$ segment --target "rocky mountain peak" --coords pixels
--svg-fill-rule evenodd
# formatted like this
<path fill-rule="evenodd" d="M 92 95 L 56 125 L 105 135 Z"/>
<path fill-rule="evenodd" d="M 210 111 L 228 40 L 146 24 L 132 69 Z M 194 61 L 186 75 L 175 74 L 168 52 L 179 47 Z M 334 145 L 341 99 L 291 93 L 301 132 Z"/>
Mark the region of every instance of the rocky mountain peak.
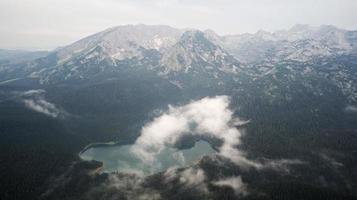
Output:
<path fill-rule="evenodd" d="M 232 69 L 234 67 L 239 65 L 237 61 L 222 48 L 207 38 L 204 32 L 196 30 L 189 30 L 184 33 L 179 40 L 173 47 L 163 54 L 161 61 L 161 65 L 165 67 L 165 72 L 167 73 L 171 71 L 189 71 L 189 69 L 198 66 L 203 67 L 201 66 L 208 67 L 228 68 Z"/>
<path fill-rule="evenodd" d="M 151 25 L 153 26 L 138 24 L 140 25 L 128 25 L 113 27 L 93 35 L 89 36 L 61 49 L 57 50 L 55 53 L 58 59 L 58 63 L 63 63 L 68 61 L 79 55 L 90 51 L 98 46 L 102 47 L 105 53 L 114 59 L 119 60 L 135 57 L 140 57 L 142 54 L 141 49 L 154 49 L 158 51 L 163 51 L 176 43 L 178 39 L 181 35 L 183 31 L 168 26 L 156 25 Z"/>

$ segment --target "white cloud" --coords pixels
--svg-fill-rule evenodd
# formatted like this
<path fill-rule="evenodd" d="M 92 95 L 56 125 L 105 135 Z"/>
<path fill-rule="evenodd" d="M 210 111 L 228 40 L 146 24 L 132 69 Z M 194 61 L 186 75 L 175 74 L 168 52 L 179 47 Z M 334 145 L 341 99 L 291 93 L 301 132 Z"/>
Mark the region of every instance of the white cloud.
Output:
<path fill-rule="evenodd" d="M 183 188 L 195 189 L 205 193 L 209 192 L 208 191 L 207 186 L 205 182 L 206 178 L 205 172 L 201 169 L 192 167 L 187 168 L 182 171 L 179 171 L 177 167 L 172 167 L 165 171 L 164 175 L 165 179 L 165 182 L 168 183 L 178 179 L 179 183 L 185 187 Z"/>
<path fill-rule="evenodd" d="M 131 147 L 131 151 L 147 165 L 153 168 L 160 166 L 159 153 L 169 146 L 173 146 L 182 136 L 206 136 L 217 138 L 222 140 L 223 144 L 218 150 L 218 154 L 230 160 L 242 169 L 254 168 L 258 170 L 263 169 L 271 169 L 289 173 L 289 166 L 296 164 L 305 164 L 302 161 L 285 159 L 277 160 L 260 159 L 259 161 L 248 159 L 244 153 L 237 147 L 241 142 L 242 132 L 235 127 L 244 123 L 234 116 L 233 111 L 229 108 L 230 102 L 230 98 L 226 96 L 217 96 L 215 97 L 207 97 L 197 101 L 192 102 L 182 106 L 169 106 L 168 111 L 164 112 L 142 128 L 141 135 Z M 209 194 L 208 184 L 224 187 L 231 187 L 234 191 L 236 195 L 248 195 L 248 185 L 242 181 L 241 176 L 231 177 L 227 177 L 223 174 L 219 179 L 212 180 L 206 175 L 205 170 L 196 165 L 183 168 L 174 166 L 166 170 L 163 174 L 163 183 L 167 185 L 168 189 L 171 187 L 180 187 L 179 189 L 175 188 L 175 191 L 184 191 L 194 189 L 204 194 Z M 145 179 L 142 172 L 135 170 L 133 174 L 129 175 L 125 174 L 114 175 L 110 175 L 110 182 L 106 183 L 106 187 L 109 185 L 126 192 L 126 196 L 137 197 L 139 191 L 143 194 L 144 189 L 142 184 Z M 148 190 L 148 197 L 155 199 L 160 197 L 156 191 Z M 181 154 L 177 153 L 172 155 L 183 162 L 185 162 Z"/>
<path fill-rule="evenodd" d="M 261 161 L 262 165 L 261 168 L 268 168 L 276 170 L 287 173 L 290 173 L 290 168 L 288 168 L 292 165 L 303 165 L 308 163 L 297 159 L 285 159 L 275 160 L 265 159 L 262 163 Z"/>
<path fill-rule="evenodd" d="M 232 188 L 234 191 L 236 195 L 247 195 L 248 193 L 247 189 L 247 185 L 244 183 L 243 182 L 240 176 L 236 177 L 231 177 L 216 181 L 211 184 L 213 184 L 217 186 L 223 186 L 227 187 L 227 186 Z"/>
<path fill-rule="evenodd" d="M 29 90 L 21 93 L 21 95 L 25 96 L 29 96 L 42 94 L 45 93 L 45 90 L 41 89 L 38 89 L 34 90 Z"/>
<path fill-rule="evenodd" d="M 37 112 L 42 113 L 48 116 L 55 118 L 62 116 L 66 113 L 65 112 L 58 108 L 52 103 L 45 100 L 44 96 L 45 90 L 44 90 L 38 89 L 40 90 L 31 90 L 20 93 L 20 95 L 19 96 L 25 98 L 22 100 L 26 107 Z"/>
<path fill-rule="evenodd" d="M 237 164 L 243 166 L 254 166 L 259 167 L 260 165 L 249 160 L 244 157 L 244 153 L 238 150 L 236 146 L 240 144 L 241 132 L 234 126 L 237 124 L 241 124 L 240 120 L 234 117 L 232 112 L 229 108 L 230 99 L 226 96 L 219 96 L 211 98 L 206 98 L 192 102 L 186 105 L 179 107 L 170 106 L 169 110 L 146 125 L 142 129 L 141 136 L 136 140 L 135 144 L 131 148 L 134 153 L 146 163 L 153 165 L 160 163 L 156 156 L 167 146 L 173 146 L 183 135 L 196 136 L 207 136 L 217 138 L 222 140 L 223 144 L 219 150 L 219 153 L 230 159 Z"/>
<path fill-rule="evenodd" d="M 357 111 L 357 106 L 351 105 L 347 105 L 344 110 L 346 111 L 344 112 L 352 113 L 356 113 Z"/>
<path fill-rule="evenodd" d="M 326 161 L 332 165 L 333 166 L 337 168 L 343 167 L 344 165 L 343 163 L 339 162 L 334 158 L 330 156 L 325 153 L 320 153 L 319 155 Z"/>
<path fill-rule="evenodd" d="M 55 105 L 43 99 L 30 99 L 28 100 L 24 100 L 24 102 L 25 106 L 33 110 L 44 114 L 55 118 L 60 114 L 60 112 L 56 107 Z"/>
<path fill-rule="evenodd" d="M 200 188 L 200 190 L 205 191 L 207 191 L 206 187 L 204 183 L 205 177 L 206 179 L 204 171 L 201 169 L 189 168 L 180 173 L 180 183 L 184 184 L 188 187 L 193 187 Z"/>
<path fill-rule="evenodd" d="M 294 164 L 305 164 L 298 160 L 281 159 L 283 160 L 274 160 L 262 159 L 259 161 L 254 161 L 247 158 L 246 153 L 236 148 L 241 142 L 242 132 L 235 127 L 243 122 L 232 115 L 233 111 L 229 109 L 230 98 L 226 96 L 217 96 L 215 97 L 208 97 L 195 101 L 183 106 L 169 106 L 169 110 L 165 112 L 143 127 L 140 136 L 130 150 L 140 159 L 145 163 L 153 168 L 161 166 L 158 156 L 163 150 L 169 146 L 173 146 L 178 140 L 184 136 L 202 136 L 220 139 L 224 143 L 219 148 L 218 154 L 224 156 L 243 169 L 248 169 L 252 167 L 257 169 L 268 168 L 289 172 L 288 167 Z"/>
<path fill-rule="evenodd" d="M 118 194 L 123 194 L 124 192 L 124 196 L 128 199 L 143 200 L 157 200 L 162 199 L 160 195 L 157 191 L 143 186 L 144 179 L 141 177 L 134 175 L 125 175 L 109 174 L 108 176 L 108 180 L 101 186 L 105 188 L 114 188 L 119 191 Z M 91 193 L 87 194 L 88 198 L 86 199 L 92 199 Z M 93 190 L 94 192 L 99 188 L 94 188 Z M 121 196 L 115 198 L 120 199 L 123 197 Z M 103 188 L 98 189 L 103 190 Z"/>

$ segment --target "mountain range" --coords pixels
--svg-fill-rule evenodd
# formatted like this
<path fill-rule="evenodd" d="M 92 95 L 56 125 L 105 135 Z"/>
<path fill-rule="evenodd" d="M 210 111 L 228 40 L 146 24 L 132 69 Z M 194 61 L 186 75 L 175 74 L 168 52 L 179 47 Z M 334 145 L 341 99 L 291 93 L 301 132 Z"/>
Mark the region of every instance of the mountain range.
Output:
<path fill-rule="evenodd" d="M 67 46 L 52 51 L 45 57 L 20 64 L 3 64 L 0 73 L 0 78 L 3 82 L 18 77 L 19 73 L 24 78 L 35 78 L 42 84 L 58 83 L 59 82 L 89 80 L 96 76 L 111 71 L 116 73 L 120 71 L 120 66 L 128 65 L 133 66 L 140 66 L 152 71 L 163 77 L 167 77 L 179 72 L 183 72 L 191 74 L 197 71 L 204 71 L 210 74 L 233 74 L 246 73 L 252 76 L 259 77 L 268 75 L 276 71 L 274 65 L 294 63 L 293 65 L 305 65 L 298 71 L 306 73 L 318 73 L 335 80 L 340 89 L 351 99 L 356 100 L 356 90 L 353 80 L 355 73 L 349 69 L 335 63 L 321 69 L 313 67 L 317 62 L 326 63 L 330 60 L 346 59 L 355 55 L 357 43 L 357 31 L 350 31 L 339 29 L 333 26 L 312 27 L 307 25 L 297 25 L 286 31 L 279 31 L 272 33 L 260 31 L 254 34 L 248 34 L 220 36 L 210 30 L 205 31 L 176 29 L 168 26 L 126 25 L 111 28 L 87 37 Z"/>

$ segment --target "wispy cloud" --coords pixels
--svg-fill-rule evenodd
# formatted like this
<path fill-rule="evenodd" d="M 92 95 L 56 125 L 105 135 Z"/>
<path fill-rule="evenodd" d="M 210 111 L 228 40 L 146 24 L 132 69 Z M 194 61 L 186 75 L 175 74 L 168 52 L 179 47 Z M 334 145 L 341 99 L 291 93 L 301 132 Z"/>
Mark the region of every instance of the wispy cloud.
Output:
<path fill-rule="evenodd" d="M 145 186 L 145 180 L 141 177 L 135 175 L 123 174 L 108 174 L 106 181 L 99 185 L 95 185 L 89 188 L 89 191 L 83 192 L 82 196 L 86 199 L 90 200 L 93 199 L 93 200 L 102 197 L 102 199 L 109 199 L 108 195 L 110 192 L 110 199 L 114 199 L 145 200 L 157 200 L 162 199 L 160 193 L 155 190 Z"/>
<path fill-rule="evenodd" d="M 218 186 L 231 187 L 234 191 L 236 195 L 243 195 L 243 196 L 248 194 L 247 187 L 248 186 L 244 183 L 243 182 L 240 176 L 236 177 L 230 177 L 226 178 L 213 182 L 214 185 Z"/>
<path fill-rule="evenodd" d="M 141 135 L 131 147 L 131 151 L 143 161 L 146 165 L 154 167 L 161 162 L 157 155 L 166 148 L 174 146 L 181 137 L 212 137 L 222 141 L 222 145 L 218 147 L 217 155 L 206 157 L 193 165 L 181 167 L 174 166 L 161 173 L 151 176 L 145 176 L 139 169 L 135 169 L 127 173 L 118 173 L 108 174 L 107 180 L 98 187 L 91 188 L 85 196 L 91 199 L 104 191 L 115 191 L 113 198 L 144 199 L 160 199 L 166 197 L 160 195 L 170 194 L 173 190 L 176 195 L 195 190 L 198 196 L 209 197 L 212 193 L 211 187 L 230 187 L 236 196 L 240 196 L 249 195 L 250 190 L 248 182 L 244 182 L 243 177 L 250 173 L 250 169 L 258 170 L 263 173 L 260 178 L 264 177 L 264 172 L 273 170 L 278 173 L 289 173 L 289 166 L 297 164 L 306 164 L 299 160 L 282 159 L 278 160 L 272 160 L 263 158 L 255 160 L 248 159 L 245 152 L 237 148 L 241 142 L 242 132 L 235 127 L 244 123 L 233 115 L 234 112 L 230 109 L 230 98 L 227 96 L 217 96 L 215 97 L 209 97 L 180 106 L 170 106 L 166 112 L 161 112 L 159 116 L 155 118 L 150 122 L 143 126 Z M 212 174 L 212 169 L 217 169 L 217 174 L 215 170 Z M 160 186 L 164 186 L 164 192 L 160 191 L 163 188 Z M 213 165 L 218 168 L 209 167 Z"/>
<path fill-rule="evenodd" d="M 22 100 L 26 107 L 37 112 L 41 113 L 54 118 L 61 117 L 63 117 L 66 113 L 66 112 L 60 109 L 54 104 L 50 102 L 47 101 L 44 96 L 45 92 L 45 90 L 30 90 L 20 93 L 20 97 L 24 98 Z"/>
<path fill-rule="evenodd" d="M 29 100 L 24 100 L 25 106 L 33 110 L 44 114 L 55 118 L 59 116 L 60 112 L 60 110 L 53 104 L 43 99 L 31 99 Z"/>
<path fill-rule="evenodd" d="M 246 159 L 243 154 L 235 147 L 240 144 L 241 133 L 235 126 L 236 124 L 240 124 L 240 120 L 234 117 L 232 112 L 229 108 L 230 99 L 226 96 L 219 96 L 211 98 L 205 98 L 180 107 L 170 106 L 169 110 L 153 120 L 153 121 L 143 127 L 141 135 L 136 141 L 131 150 L 146 163 L 155 164 L 161 162 L 157 159 L 157 155 L 167 146 L 173 146 L 178 140 L 184 136 L 206 136 L 216 138 L 222 140 L 223 144 L 219 150 L 219 153 L 226 157 L 231 159 L 239 165 L 254 165 L 256 164 Z"/>
<path fill-rule="evenodd" d="M 350 113 L 357 113 L 357 106 L 351 105 L 347 105 L 344 110 L 345 112 Z"/>
<path fill-rule="evenodd" d="M 227 96 L 217 96 L 215 97 L 208 97 L 195 101 L 183 106 L 170 106 L 168 111 L 163 113 L 151 122 L 145 125 L 142 129 L 140 137 L 136 140 L 135 144 L 131 147 L 131 151 L 146 164 L 154 167 L 161 164 L 158 155 L 168 146 L 173 146 L 183 137 L 203 137 L 214 138 L 222 141 L 222 145 L 218 148 L 218 154 L 229 159 L 234 163 L 244 169 L 253 167 L 257 169 L 270 168 L 288 172 L 288 166 L 295 164 L 303 164 L 298 160 L 292 160 L 286 159 L 278 160 L 260 159 L 259 161 L 255 160 L 251 160 L 246 157 L 246 153 L 237 148 L 241 143 L 242 132 L 235 127 L 242 124 L 242 121 L 233 115 L 233 111 L 229 107 L 231 99 Z"/>
<path fill-rule="evenodd" d="M 21 96 L 28 96 L 39 95 L 45 93 L 46 91 L 42 89 L 34 89 L 36 90 L 31 90 L 25 91 L 20 93 Z"/>

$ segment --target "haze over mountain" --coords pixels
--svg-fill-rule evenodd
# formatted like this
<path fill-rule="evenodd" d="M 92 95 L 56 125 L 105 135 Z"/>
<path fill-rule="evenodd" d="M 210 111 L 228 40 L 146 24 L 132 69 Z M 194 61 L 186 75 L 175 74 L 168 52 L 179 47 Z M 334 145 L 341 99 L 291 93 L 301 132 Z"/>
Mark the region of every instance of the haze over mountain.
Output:
<path fill-rule="evenodd" d="M 229 34 L 255 33 L 259 30 L 274 31 L 287 29 L 295 24 L 309 24 L 317 26 L 324 24 L 332 24 L 348 30 L 357 30 L 356 14 L 357 4 L 355 0 L 274 0 L 197 0 L 193 1 L 185 0 L 104 0 L 51 0 L 38 0 L 34 2 L 18 0 L 1 0 L 0 5 L 0 11 L 1 15 L 0 22 L 3 26 L 0 27 L 0 49 L 51 50 L 57 47 L 66 45 L 79 39 L 109 27 L 115 26 L 119 24 L 168 24 L 174 27 L 185 28 L 211 29 L 222 35 Z"/>
<path fill-rule="evenodd" d="M 34 60 L 38 58 L 46 56 L 49 53 L 46 51 L 28 51 L 14 50 L 10 50 L 0 49 L 0 63 L 4 64 L 5 63 L 16 63 Z"/>
<path fill-rule="evenodd" d="M 319 26 L 297 25 L 288 30 L 273 32 L 260 31 L 254 34 L 220 35 L 211 30 L 179 29 L 168 26 L 139 24 L 113 27 L 47 53 L 41 57 L 21 62 L 4 62 L 0 64 L 0 101 L 1 165 L 6 170 L 0 170 L 0 188 L 4 189 L 1 199 L 209 199 L 327 199 L 356 199 L 357 177 L 357 111 L 357 31 L 350 31 L 327 25 Z M 121 173 L 101 173 L 102 162 L 82 160 L 80 155 L 93 148 L 110 148 L 114 145 L 132 145 L 132 151 L 143 161 L 155 161 L 162 149 L 189 149 L 202 140 L 209 143 L 216 153 L 203 157 L 193 164 L 170 168 L 149 175 Z"/>

